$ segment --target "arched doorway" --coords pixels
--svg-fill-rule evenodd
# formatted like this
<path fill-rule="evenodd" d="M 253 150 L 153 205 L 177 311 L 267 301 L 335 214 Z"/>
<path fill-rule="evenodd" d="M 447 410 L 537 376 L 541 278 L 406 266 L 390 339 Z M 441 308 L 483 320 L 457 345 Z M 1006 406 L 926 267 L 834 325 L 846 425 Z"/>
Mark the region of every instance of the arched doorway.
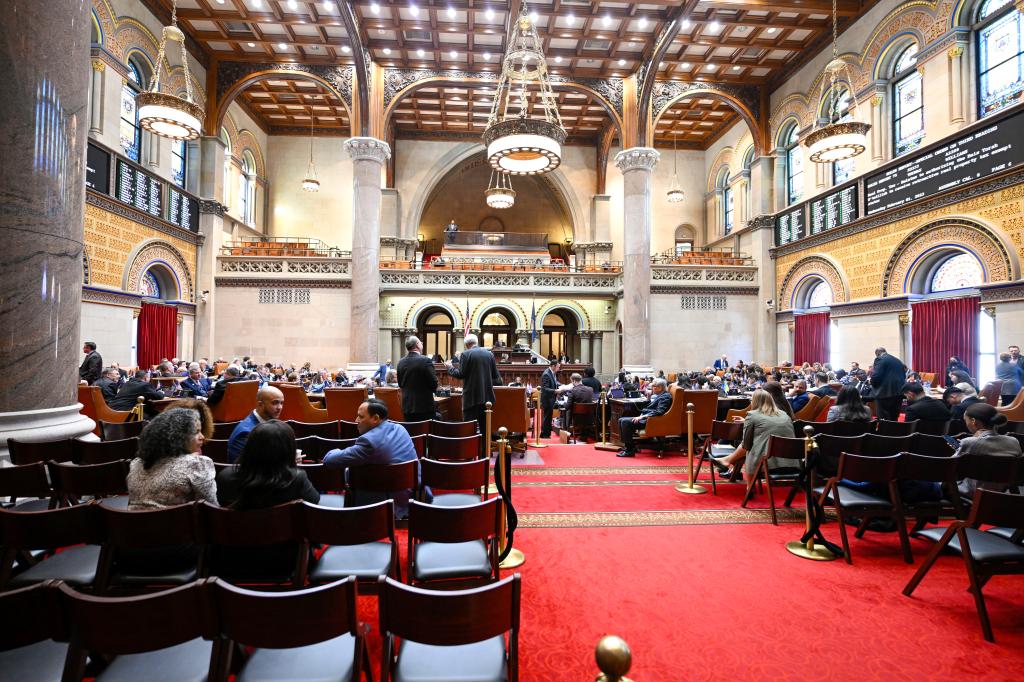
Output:
<path fill-rule="evenodd" d="M 543 329 L 540 338 L 540 353 L 546 357 L 554 356 L 559 358 L 566 355 L 572 362 L 579 354 L 579 338 L 577 321 L 574 315 L 564 310 L 556 309 L 548 312 L 542 321 Z"/>
<path fill-rule="evenodd" d="M 499 347 L 504 348 L 513 346 L 515 342 L 515 316 L 508 310 L 504 308 L 492 308 L 484 313 L 481 319 L 481 345 L 486 348 Z"/>
<path fill-rule="evenodd" d="M 176 277 L 172 271 L 161 263 L 153 263 L 140 275 L 137 293 L 141 294 L 144 298 L 155 299 L 163 301 L 175 301 L 180 300 L 179 286 Z"/>
<path fill-rule="evenodd" d="M 441 308 L 434 307 L 424 310 L 417 319 L 417 335 L 423 343 L 425 355 L 430 356 L 440 355 L 444 359 L 450 358 L 454 351 L 454 322 L 448 312 Z"/>

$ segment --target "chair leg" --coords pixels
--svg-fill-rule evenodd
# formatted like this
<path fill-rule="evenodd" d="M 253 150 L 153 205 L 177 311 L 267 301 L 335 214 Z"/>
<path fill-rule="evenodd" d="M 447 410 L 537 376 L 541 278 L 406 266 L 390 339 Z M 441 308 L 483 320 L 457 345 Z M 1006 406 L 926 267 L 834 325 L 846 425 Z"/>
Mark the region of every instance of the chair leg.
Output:
<path fill-rule="evenodd" d="M 777 526 L 778 524 L 775 502 L 774 501 L 774 496 L 773 489 L 770 477 L 766 470 L 765 484 L 769 501 L 772 524 Z"/>
<path fill-rule="evenodd" d="M 909 564 L 913 564 L 914 560 L 912 550 L 909 541 L 909 535 L 906 526 L 906 520 L 902 515 L 897 513 L 893 518 L 897 527 L 897 531 L 899 535 L 901 548 L 903 552 L 904 560 Z"/>
<path fill-rule="evenodd" d="M 795 485 L 790 488 L 790 489 L 784 502 L 784 506 L 788 508 L 791 507 L 796 495 L 798 491 L 798 487 Z"/>
<path fill-rule="evenodd" d="M 985 640 L 994 643 L 994 637 L 985 602 L 982 592 L 982 584 L 979 580 L 975 564 L 970 552 L 965 530 L 961 526 L 956 532 L 960 541 L 962 557 L 969 580 L 977 611 Z"/>
<path fill-rule="evenodd" d="M 855 538 L 861 539 L 865 533 L 868 522 L 873 518 L 866 513 L 862 518 L 861 522 L 855 532 Z"/>
<path fill-rule="evenodd" d="M 945 532 L 940 540 L 935 545 L 930 552 L 923 563 L 902 591 L 904 595 L 909 597 L 920 583 L 925 575 L 930 569 L 937 559 L 942 551 L 947 545 L 956 531 L 955 525 L 951 525 Z"/>
<path fill-rule="evenodd" d="M 716 478 L 716 468 L 713 462 L 709 453 L 706 456 L 708 461 L 708 465 L 710 473 L 712 489 L 713 495 L 717 495 Z M 701 462 L 702 464 L 704 460 L 704 456 L 702 456 Z"/>

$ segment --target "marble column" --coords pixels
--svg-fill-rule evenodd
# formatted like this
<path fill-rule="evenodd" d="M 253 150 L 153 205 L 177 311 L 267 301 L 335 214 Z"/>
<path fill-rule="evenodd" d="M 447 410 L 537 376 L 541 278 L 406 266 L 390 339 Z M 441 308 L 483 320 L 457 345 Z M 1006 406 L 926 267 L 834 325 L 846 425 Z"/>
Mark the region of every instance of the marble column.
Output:
<path fill-rule="evenodd" d="M 877 163 L 883 162 L 885 154 L 885 140 L 883 119 L 885 95 L 885 90 L 878 89 L 870 99 L 871 129 L 870 133 L 871 156 L 872 162 Z"/>
<path fill-rule="evenodd" d="M 226 208 L 219 200 L 223 196 L 224 168 L 226 146 L 218 136 L 202 137 L 199 143 L 199 159 L 198 182 L 200 201 L 199 232 L 205 237 L 197 255 L 196 292 L 196 313 L 194 333 L 194 353 L 196 357 L 207 357 L 212 363 L 219 354 L 215 339 L 215 318 L 216 289 L 215 283 L 217 260 L 223 238 L 224 217 Z"/>
<path fill-rule="evenodd" d="M 392 367 L 397 368 L 398 361 L 403 357 L 404 341 L 404 334 L 405 330 L 401 329 L 391 329 L 391 353 Z"/>
<path fill-rule="evenodd" d="M 104 88 L 106 65 L 101 59 L 94 59 L 90 61 L 92 66 L 90 90 L 90 101 L 89 134 L 96 136 L 102 135 L 103 131 L 104 93 Z"/>
<path fill-rule="evenodd" d="M 773 153 L 774 159 L 773 187 L 774 203 L 774 208 L 767 212 L 780 211 L 786 207 L 788 199 L 787 176 L 788 176 L 787 159 L 786 150 L 780 147 L 775 149 Z"/>
<path fill-rule="evenodd" d="M 343 143 L 354 163 L 352 264 L 351 269 L 351 323 L 348 368 L 350 372 L 372 372 L 377 368 L 380 319 L 379 304 L 379 275 L 382 190 L 382 171 L 391 154 L 390 147 L 383 141 L 369 137 L 354 137 Z"/>
<path fill-rule="evenodd" d="M 580 332 L 580 350 L 581 348 L 580 360 L 582 364 L 590 364 L 591 346 L 591 342 L 592 334 L 588 331 Z"/>
<path fill-rule="evenodd" d="M 592 360 L 595 372 L 599 374 L 602 372 L 603 366 L 603 360 L 602 356 L 603 350 L 603 332 L 594 332 L 592 354 Z"/>
<path fill-rule="evenodd" d="M 650 260 L 651 252 L 652 218 L 651 195 L 652 172 L 661 155 L 653 148 L 635 147 L 621 151 L 615 156 L 615 164 L 623 174 L 624 236 L 623 292 L 623 361 L 627 372 L 649 374 L 653 372 L 651 364 L 651 336 L 649 303 L 651 274 Z"/>
<path fill-rule="evenodd" d="M 949 61 L 948 70 L 947 92 L 949 93 L 949 123 L 954 124 L 961 124 L 965 122 L 965 93 L 970 89 L 965 87 L 965 56 L 968 43 L 959 40 L 946 52 Z"/>
<path fill-rule="evenodd" d="M 85 198 L 85 153 L 89 123 L 89 2 L 42 3 L 37 0 L 10 0 L 5 3 L 5 22 L 0 49 L 5 81 L 0 106 L 3 131 L 0 142 L 0 236 L 4 245 L 0 260 L 0 372 L 5 385 L 0 393 L 0 465 L 9 463 L 7 439 L 42 441 L 87 435 L 96 425 L 81 413 L 77 399 L 78 367 L 83 358 L 80 322 L 83 275 L 83 217 Z"/>

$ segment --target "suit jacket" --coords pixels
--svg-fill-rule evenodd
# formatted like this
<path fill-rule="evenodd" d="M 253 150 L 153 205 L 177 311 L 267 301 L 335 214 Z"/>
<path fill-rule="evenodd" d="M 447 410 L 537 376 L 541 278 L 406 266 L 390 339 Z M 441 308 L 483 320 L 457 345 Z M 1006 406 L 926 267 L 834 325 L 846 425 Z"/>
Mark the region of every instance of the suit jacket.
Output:
<path fill-rule="evenodd" d="M 976 396 L 971 396 L 963 399 L 959 404 L 952 407 L 951 412 L 951 420 L 948 429 L 949 435 L 954 435 L 968 432 L 964 418 L 966 410 L 972 405 L 985 401 Z"/>
<path fill-rule="evenodd" d="M 79 371 L 80 379 L 85 380 L 91 385 L 95 383 L 102 375 L 103 361 L 99 353 L 94 350 L 85 356 Z"/>
<path fill-rule="evenodd" d="M 432 359 L 420 353 L 410 352 L 398 362 L 397 368 L 398 384 L 401 389 L 402 407 L 403 414 L 420 414 L 436 412 L 434 400 L 434 392 L 439 384 Z"/>
<path fill-rule="evenodd" d="M 138 397 L 143 397 L 147 404 L 146 413 L 149 414 L 153 409 L 148 407 L 148 403 L 155 400 L 162 400 L 165 396 L 160 391 L 147 381 L 143 381 L 131 380 L 120 389 L 117 394 L 108 404 L 111 409 L 118 410 L 130 410 L 136 405 Z"/>
<path fill-rule="evenodd" d="M 810 400 L 810 392 L 806 392 L 789 398 L 792 410 L 795 413 L 804 407 Z"/>
<path fill-rule="evenodd" d="M 454 366 L 447 371 L 450 375 L 463 381 L 463 391 L 462 398 L 464 411 L 495 401 L 493 387 L 503 385 L 494 355 L 489 350 L 479 347 L 474 347 L 461 353 L 459 366 Z"/>
<path fill-rule="evenodd" d="M 730 366 L 728 361 L 723 361 L 719 358 L 720 359 L 716 359 L 713 365 L 714 369 L 718 370 L 721 369 L 725 369 Z"/>
<path fill-rule="evenodd" d="M 581 383 L 578 385 L 574 385 L 568 394 L 570 404 L 571 403 L 590 403 L 595 401 L 596 397 L 592 388 Z"/>
<path fill-rule="evenodd" d="M 1001 361 L 996 364 L 995 371 L 996 379 L 1002 381 L 1001 395 L 1011 395 L 1015 396 L 1021 389 L 1021 379 L 1020 381 L 1021 368 L 1017 365 L 1010 362 L 1003 362 Z"/>
<path fill-rule="evenodd" d="M 873 397 L 881 399 L 900 396 L 902 387 L 906 382 L 906 367 L 899 359 L 886 353 L 876 358 L 874 362 L 870 381 L 873 388 Z"/>
<path fill-rule="evenodd" d="M 595 377 L 584 377 L 582 380 L 582 384 L 590 387 L 593 391 L 596 398 L 600 394 L 603 389 L 600 381 Z"/>
<path fill-rule="evenodd" d="M 956 455 L 973 454 L 1022 457 L 1021 445 L 1017 439 L 1011 436 L 996 434 L 990 431 L 978 431 L 972 436 L 961 440 Z M 1005 490 L 1005 484 L 995 484 L 968 478 L 961 480 L 958 487 L 961 495 L 971 497 L 979 486 L 1000 491 Z"/>
<path fill-rule="evenodd" d="M 193 381 L 190 377 L 179 383 L 181 389 L 187 391 L 191 391 L 195 397 L 207 397 L 211 387 L 209 379 L 201 376 L 198 381 Z"/>
<path fill-rule="evenodd" d="M 104 400 L 109 406 L 111 402 L 116 396 L 121 385 L 119 381 L 116 381 L 105 378 L 100 378 L 94 385 L 100 387 Z"/>
<path fill-rule="evenodd" d="M 238 377 L 229 379 L 227 378 L 222 379 L 217 382 L 210 391 L 207 398 L 207 404 L 212 407 L 217 404 L 223 399 L 227 384 L 245 380 L 243 377 Z"/>
<path fill-rule="evenodd" d="M 650 417 L 663 415 L 670 409 L 672 402 L 672 398 L 670 392 L 666 390 L 660 394 L 652 394 L 650 401 L 646 407 L 642 410 L 640 416 L 644 423 Z"/>
<path fill-rule="evenodd" d="M 376 427 L 360 435 L 354 444 L 347 448 L 330 450 L 323 459 L 324 465 L 349 468 L 366 465 L 385 465 L 417 460 L 415 447 L 406 429 L 402 426 L 389 420 L 385 420 Z M 378 502 L 389 498 L 395 501 L 397 515 L 401 518 L 408 517 L 408 503 L 413 491 L 409 490 L 394 492 L 390 495 L 366 491 L 351 490 L 346 497 L 346 506 L 361 506 Z"/>
<path fill-rule="evenodd" d="M 837 396 L 837 392 L 829 385 L 824 385 L 826 386 L 821 386 L 809 391 L 809 393 L 816 395 L 829 397 L 833 397 Z"/>
<path fill-rule="evenodd" d="M 233 430 L 229 438 L 227 450 L 227 458 L 229 463 L 235 463 L 244 449 L 245 444 L 250 433 L 261 421 L 254 410 L 244 419 L 239 422 Z"/>
<path fill-rule="evenodd" d="M 541 406 L 545 409 L 551 409 L 555 405 L 559 385 L 557 377 L 549 366 L 541 375 L 540 390 Z"/>
<path fill-rule="evenodd" d="M 950 420 L 951 416 L 950 411 L 943 401 L 926 396 L 909 403 L 905 409 L 906 421 L 921 420 L 927 422 L 946 422 Z"/>

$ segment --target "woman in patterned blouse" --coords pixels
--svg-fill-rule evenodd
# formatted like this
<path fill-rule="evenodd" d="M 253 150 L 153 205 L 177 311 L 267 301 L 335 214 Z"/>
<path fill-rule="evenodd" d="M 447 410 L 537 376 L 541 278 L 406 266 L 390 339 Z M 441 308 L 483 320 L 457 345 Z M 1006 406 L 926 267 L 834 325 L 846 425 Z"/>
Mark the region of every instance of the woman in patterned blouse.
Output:
<path fill-rule="evenodd" d="M 129 496 L 129 510 L 144 510 L 176 505 L 198 500 L 205 500 L 217 505 L 215 469 L 211 459 L 201 454 L 201 447 L 204 439 L 199 414 L 194 410 L 172 407 L 158 416 L 141 432 L 137 457 L 132 460 L 127 480 Z"/>

